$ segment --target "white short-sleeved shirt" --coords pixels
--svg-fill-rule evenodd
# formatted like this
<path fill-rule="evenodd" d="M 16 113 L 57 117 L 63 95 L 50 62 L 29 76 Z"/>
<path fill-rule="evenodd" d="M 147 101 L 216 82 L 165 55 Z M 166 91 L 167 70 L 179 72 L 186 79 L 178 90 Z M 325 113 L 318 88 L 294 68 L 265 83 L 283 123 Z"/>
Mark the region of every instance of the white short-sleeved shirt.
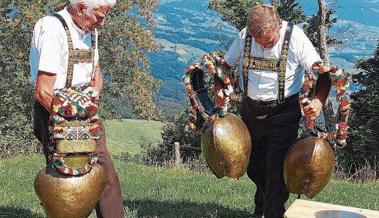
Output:
<path fill-rule="evenodd" d="M 54 89 L 60 89 L 65 87 L 68 64 L 68 42 L 66 33 L 64 28 L 60 21 L 56 17 L 49 15 L 38 20 L 34 28 L 30 51 L 31 83 L 35 83 L 37 76 L 39 70 L 51 73 L 56 74 L 56 80 L 54 84 Z M 57 13 L 62 16 L 66 22 L 72 38 L 74 49 L 90 49 L 92 46 L 91 33 L 83 30 L 76 26 L 66 8 Z M 88 85 L 92 78 L 93 67 L 98 63 L 99 58 L 97 40 L 97 32 L 95 29 L 95 34 L 96 40 L 94 61 L 91 63 L 80 63 L 74 64 L 72 85 L 77 86 Z"/>
<path fill-rule="evenodd" d="M 301 29 L 295 25 L 291 37 L 286 68 L 285 93 L 284 92 L 286 98 L 299 92 L 304 81 L 304 72 L 310 70 L 313 63 L 322 60 L 310 41 Z M 271 71 L 249 69 L 248 82 L 248 91 L 247 95 L 252 99 L 265 101 L 276 100 L 278 96 L 278 73 Z M 247 30 L 245 27 L 238 35 L 227 52 L 225 57 L 226 61 L 230 66 L 234 66 L 240 61 L 239 71 L 240 77 L 239 85 L 243 90 L 242 61 Z M 280 38 L 276 45 L 271 48 L 264 48 L 260 45 L 252 38 L 252 43 L 250 55 L 254 57 L 271 58 L 279 60 L 285 33 L 287 22 L 283 20 L 280 32 Z"/>

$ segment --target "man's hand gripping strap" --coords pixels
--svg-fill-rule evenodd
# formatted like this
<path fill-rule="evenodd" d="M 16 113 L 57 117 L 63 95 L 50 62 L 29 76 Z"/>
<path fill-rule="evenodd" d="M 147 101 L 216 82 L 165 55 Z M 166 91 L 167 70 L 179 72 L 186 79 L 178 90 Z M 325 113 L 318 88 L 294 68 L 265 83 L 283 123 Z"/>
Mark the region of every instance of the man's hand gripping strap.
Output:
<path fill-rule="evenodd" d="M 352 77 L 351 74 L 337 67 L 331 66 L 327 66 L 320 62 L 315 62 L 312 67 L 312 71 L 307 73 L 305 76 L 305 80 L 300 92 L 300 100 L 302 109 L 309 101 L 309 97 L 312 89 L 315 85 L 320 74 L 326 73 L 330 73 L 332 85 L 336 91 L 336 99 L 338 103 L 338 108 L 335 127 L 335 132 L 331 132 L 325 133 L 319 132 L 319 137 L 322 138 L 327 139 L 332 142 L 334 141 L 340 147 L 345 147 L 346 145 L 347 134 L 348 126 L 348 119 L 350 111 L 350 102 L 351 104 L 350 96 L 349 87 L 352 81 Z M 307 125 L 308 128 L 313 128 L 313 123 L 308 122 Z"/>
<path fill-rule="evenodd" d="M 201 129 L 207 121 L 217 114 L 223 117 L 230 106 L 229 104 L 226 108 L 219 110 L 216 108 L 210 97 L 213 93 L 209 92 L 210 90 L 214 90 L 214 83 L 211 83 L 211 77 L 216 77 L 213 79 L 220 79 L 228 93 L 226 93 L 232 101 L 237 102 L 241 100 L 241 95 L 235 94 L 233 86 L 233 83 L 229 74 L 230 67 L 226 63 L 223 57 L 223 52 L 215 52 L 204 55 L 200 61 L 193 64 L 188 67 L 184 76 L 183 81 L 187 95 L 192 106 L 192 110 L 189 119 L 188 128 L 192 131 L 197 131 Z"/>

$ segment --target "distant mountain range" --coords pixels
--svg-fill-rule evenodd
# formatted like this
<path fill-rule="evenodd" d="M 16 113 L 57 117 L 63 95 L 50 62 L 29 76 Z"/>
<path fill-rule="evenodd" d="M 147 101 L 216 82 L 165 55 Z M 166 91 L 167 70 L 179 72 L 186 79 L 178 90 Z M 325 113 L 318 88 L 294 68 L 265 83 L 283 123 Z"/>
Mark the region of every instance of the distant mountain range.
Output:
<path fill-rule="evenodd" d="M 221 49 L 226 49 L 223 45 L 234 38 L 238 32 L 235 28 L 222 21 L 217 13 L 208 9 L 208 2 L 203 0 L 161 0 L 159 8 L 154 12 L 154 17 L 157 24 L 156 35 L 157 40 L 161 47 L 160 51 L 150 55 L 151 67 L 151 73 L 158 78 L 164 81 L 160 92 L 158 95 L 158 105 L 163 102 L 176 104 L 178 106 L 183 105 L 185 101 L 185 94 L 181 83 L 181 79 L 186 68 L 197 59 L 206 53 Z M 379 21 L 378 17 L 379 7 L 379 0 L 338 0 L 332 7 L 336 10 L 337 24 L 330 30 L 330 34 L 344 42 L 342 46 L 330 48 L 330 52 L 331 62 L 352 72 L 356 61 L 360 59 L 369 57 L 373 52 L 378 42 L 379 36 Z M 307 16 L 317 13 L 318 8 L 316 0 L 300 0 L 299 2 Z"/>
<path fill-rule="evenodd" d="M 341 66 L 353 72 L 354 65 L 357 60 L 371 56 L 379 41 L 379 21 L 378 17 L 379 9 L 379 0 L 338 0 L 329 6 L 336 11 L 335 15 L 337 19 L 337 22 L 331 29 L 329 34 L 343 41 L 343 45 L 330 49 L 331 60 L 333 64 Z M 316 0 L 299 0 L 299 2 L 307 16 L 310 16 L 317 13 L 318 7 Z"/>

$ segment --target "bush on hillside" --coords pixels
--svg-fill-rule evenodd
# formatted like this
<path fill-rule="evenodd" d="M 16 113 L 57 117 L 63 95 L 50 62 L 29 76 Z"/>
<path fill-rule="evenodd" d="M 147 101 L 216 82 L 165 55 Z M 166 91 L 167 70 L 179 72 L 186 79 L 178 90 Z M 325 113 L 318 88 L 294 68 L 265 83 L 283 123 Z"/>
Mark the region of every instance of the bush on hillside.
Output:
<path fill-rule="evenodd" d="M 174 119 L 174 122 L 168 123 L 163 127 L 162 136 L 163 142 L 161 143 L 151 145 L 146 149 L 146 153 L 145 158 L 147 163 L 164 163 L 168 162 L 174 158 L 175 146 L 175 142 L 179 142 L 180 147 L 180 151 L 181 157 L 184 163 L 190 161 L 194 159 L 198 159 L 201 153 L 200 142 L 200 134 L 195 134 L 191 132 L 186 128 L 188 117 L 188 111 L 184 111 Z"/>

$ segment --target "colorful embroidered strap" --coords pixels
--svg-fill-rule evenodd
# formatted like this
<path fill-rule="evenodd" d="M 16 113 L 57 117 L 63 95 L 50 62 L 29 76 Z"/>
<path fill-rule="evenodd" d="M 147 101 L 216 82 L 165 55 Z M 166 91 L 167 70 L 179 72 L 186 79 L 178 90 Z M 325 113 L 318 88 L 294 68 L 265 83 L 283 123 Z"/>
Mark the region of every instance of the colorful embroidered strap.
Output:
<path fill-rule="evenodd" d="M 75 63 L 93 63 L 93 66 L 92 75 L 94 74 L 95 64 L 94 54 L 94 50 L 96 47 L 96 35 L 94 31 L 91 32 L 91 43 L 92 45 L 90 50 L 84 49 L 74 49 L 73 44 L 72 38 L 67 24 L 63 17 L 57 13 L 52 14 L 52 16 L 56 17 L 61 23 L 65 30 L 67 36 L 68 44 L 68 51 L 69 55 L 68 60 L 68 65 L 66 83 L 65 87 L 68 88 L 72 86 L 73 72 Z"/>
<path fill-rule="evenodd" d="M 50 117 L 50 132 L 51 136 L 49 146 L 49 150 L 53 153 L 52 157 L 52 164 L 57 171 L 63 174 L 76 176 L 88 173 L 97 162 L 96 149 L 96 139 L 98 139 L 101 131 L 98 122 L 99 117 L 97 113 L 98 109 L 97 94 L 90 90 L 84 94 L 85 87 L 72 87 L 73 72 L 75 63 L 93 63 L 92 74 L 94 74 L 95 66 L 94 50 L 97 44 L 95 32 L 91 32 L 91 49 L 74 49 L 71 35 L 67 24 L 61 15 L 55 13 L 51 14 L 60 21 L 64 28 L 67 36 L 68 46 L 68 67 L 65 88 L 57 90 L 54 90 L 52 102 L 53 108 L 53 112 Z"/>
<path fill-rule="evenodd" d="M 313 64 L 311 72 L 307 72 L 305 76 L 305 80 L 300 92 L 300 98 L 301 106 L 304 107 L 307 101 L 308 103 L 312 88 L 316 85 L 316 83 L 320 73 L 321 74 L 329 72 L 331 77 L 332 85 L 336 90 L 336 99 L 339 105 L 337 110 L 335 131 L 334 133 L 332 129 L 330 132 L 318 132 L 318 136 L 321 138 L 324 138 L 340 147 L 344 147 L 348 144 L 346 144 L 348 125 L 348 118 L 350 111 L 350 102 L 351 104 L 350 96 L 349 87 L 352 81 L 352 75 L 342 69 L 332 66 L 326 66 L 321 62 Z M 313 123 L 308 123 L 307 125 L 308 129 L 313 127 Z"/>
<path fill-rule="evenodd" d="M 229 68 L 223 58 L 223 52 L 215 52 L 204 55 L 201 61 L 191 65 L 187 68 L 186 73 L 183 78 L 183 81 L 187 95 L 192 106 L 192 111 L 189 118 L 188 128 L 193 131 L 197 131 L 201 129 L 212 116 L 224 116 L 226 112 L 226 108 L 219 110 L 212 101 L 210 97 L 211 93 L 208 92 L 214 88 L 211 76 L 215 79 L 220 79 L 224 85 L 224 88 L 228 90 L 229 98 L 234 101 L 240 101 L 240 95 L 235 94 L 228 71 Z M 228 105 L 227 108 L 231 108 Z"/>
<path fill-rule="evenodd" d="M 96 140 L 100 137 L 101 129 L 98 123 L 99 119 L 97 112 L 98 111 L 97 94 L 92 91 L 84 93 L 82 87 L 72 87 L 58 90 L 54 90 L 52 102 L 53 102 L 53 112 L 50 117 L 50 127 L 49 127 L 51 138 L 50 137 L 49 150 L 53 153 L 52 160 L 52 164 L 60 173 L 73 176 L 82 175 L 89 172 L 96 163 L 97 162 L 96 147 L 97 147 Z"/>

